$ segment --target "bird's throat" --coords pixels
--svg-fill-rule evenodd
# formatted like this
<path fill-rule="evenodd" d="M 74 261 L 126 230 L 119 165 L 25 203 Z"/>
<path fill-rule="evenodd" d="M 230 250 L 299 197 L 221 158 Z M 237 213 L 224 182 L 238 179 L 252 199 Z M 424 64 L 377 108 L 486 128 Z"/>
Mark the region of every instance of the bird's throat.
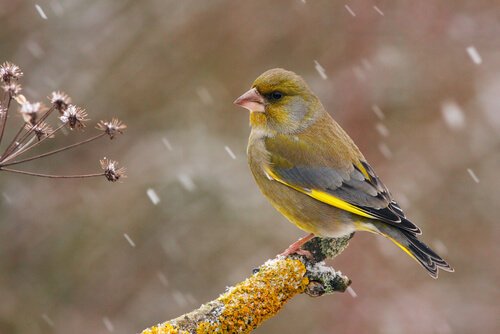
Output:
<path fill-rule="evenodd" d="M 251 112 L 250 115 L 250 123 L 251 127 L 256 129 L 261 128 L 265 128 L 267 124 L 267 121 L 266 116 L 264 113 L 260 112 Z"/>

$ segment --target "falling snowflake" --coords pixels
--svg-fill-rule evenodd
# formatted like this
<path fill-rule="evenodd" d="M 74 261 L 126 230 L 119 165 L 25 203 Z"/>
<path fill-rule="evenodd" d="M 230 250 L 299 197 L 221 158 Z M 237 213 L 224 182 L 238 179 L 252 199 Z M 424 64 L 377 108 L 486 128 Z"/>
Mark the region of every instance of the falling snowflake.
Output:
<path fill-rule="evenodd" d="M 373 111 L 379 119 L 383 120 L 385 117 L 384 113 L 383 112 L 377 105 L 372 105 L 372 109 Z"/>
<path fill-rule="evenodd" d="M 213 103 L 214 101 L 212 96 L 206 87 L 198 87 L 196 91 L 201 101 L 206 105 L 214 104 Z"/>
<path fill-rule="evenodd" d="M 454 101 L 450 100 L 442 101 L 441 108 L 441 112 L 444 120 L 448 127 L 453 130 L 457 130 L 462 129 L 465 125 L 465 117 L 463 112 L 460 106 Z"/>
<path fill-rule="evenodd" d="M 356 17 L 356 15 L 352 9 L 347 4 L 344 6 L 349 13 L 354 17 Z"/>
<path fill-rule="evenodd" d="M 103 317 L 102 320 L 106 328 L 109 332 L 113 332 L 114 331 L 114 327 L 112 323 L 108 317 Z"/>
<path fill-rule="evenodd" d="M 376 12 L 382 16 L 384 16 L 384 14 L 376 5 L 374 6 L 373 7 L 373 8 Z"/>
<path fill-rule="evenodd" d="M 136 246 L 135 242 L 133 241 L 127 233 L 124 233 L 123 235 L 126 240 L 130 245 L 131 247 L 135 248 Z"/>
<path fill-rule="evenodd" d="M 379 143 L 378 147 L 380 151 L 385 158 L 390 159 L 392 158 L 392 152 L 388 146 L 384 143 Z"/>
<path fill-rule="evenodd" d="M 178 179 L 181 184 L 186 190 L 191 192 L 195 190 L 196 188 L 196 186 L 193 181 L 188 175 L 184 174 L 179 174 L 178 177 Z"/>
<path fill-rule="evenodd" d="M 44 11 L 41 7 L 40 5 L 36 4 L 35 3 L 35 7 L 38 13 L 42 19 L 46 20 L 48 19 Z"/>
<path fill-rule="evenodd" d="M 377 131 L 380 135 L 384 137 L 388 137 L 389 135 L 389 131 L 387 127 L 381 122 L 378 122 L 375 127 Z"/>
<path fill-rule="evenodd" d="M 328 78 L 326 74 L 325 69 L 320 65 L 318 61 L 314 60 L 316 72 L 317 71 L 321 77 L 325 80 Z"/>
<path fill-rule="evenodd" d="M 147 194 L 150 200 L 153 204 L 154 205 L 156 205 L 160 203 L 160 199 L 155 190 L 151 188 L 148 188 L 147 190 Z"/>
<path fill-rule="evenodd" d="M 474 182 L 479 183 L 480 181 L 476 174 L 475 173 L 472 169 L 468 168 L 467 171 L 472 179 L 473 179 Z"/>
<path fill-rule="evenodd" d="M 466 49 L 469 56 L 474 63 L 478 65 L 482 63 L 482 59 L 476 48 L 474 46 L 470 46 Z"/>
<path fill-rule="evenodd" d="M 357 296 L 357 294 L 353 288 L 349 286 L 346 290 L 352 298 L 356 298 Z"/>
<path fill-rule="evenodd" d="M 166 148 L 170 151 L 174 150 L 173 149 L 172 145 L 171 144 L 168 139 L 164 137 L 163 139 L 162 137 L 162 141 Z"/>
<path fill-rule="evenodd" d="M 224 147 L 229 156 L 233 159 L 236 159 L 236 156 L 231 149 L 227 146 Z"/>
<path fill-rule="evenodd" d="M 44 314 L 43 313 L 42 318 L 49 326 L 54 327 L 54 323 L 52 319 L 46 314 Z"/>

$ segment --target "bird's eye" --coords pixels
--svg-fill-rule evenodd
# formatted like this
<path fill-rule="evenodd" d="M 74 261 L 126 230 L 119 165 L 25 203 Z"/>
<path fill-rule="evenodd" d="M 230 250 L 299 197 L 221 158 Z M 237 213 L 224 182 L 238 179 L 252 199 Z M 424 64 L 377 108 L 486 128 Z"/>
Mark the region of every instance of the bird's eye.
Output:
<path fill-rule="evenodd" d="M 283 96 L 283 94 L 282 93 L 278 91 L 275 91 L 271 93 L 270 96 L 273 100 L 280 100 Z"/>

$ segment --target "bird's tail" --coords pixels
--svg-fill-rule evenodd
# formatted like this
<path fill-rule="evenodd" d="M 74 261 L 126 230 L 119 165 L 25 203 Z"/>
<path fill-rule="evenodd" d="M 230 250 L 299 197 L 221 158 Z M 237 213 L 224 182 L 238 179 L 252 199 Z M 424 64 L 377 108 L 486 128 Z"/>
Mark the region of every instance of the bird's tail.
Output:
<path fill-rule="evenodd" d="M 356 229 L 370 232 L 382 235 L 389 239 L 393 242 L 411 257 L 423 266 L 428 272 L 431 277 L 437 278 L 439 269 L 451 272 L 455 271 L 448 263 L 424 243 L 420 241 L 414 233 L 380 222 L 376 222 L 374 223 L 362 223 L 357 225 Z"/>

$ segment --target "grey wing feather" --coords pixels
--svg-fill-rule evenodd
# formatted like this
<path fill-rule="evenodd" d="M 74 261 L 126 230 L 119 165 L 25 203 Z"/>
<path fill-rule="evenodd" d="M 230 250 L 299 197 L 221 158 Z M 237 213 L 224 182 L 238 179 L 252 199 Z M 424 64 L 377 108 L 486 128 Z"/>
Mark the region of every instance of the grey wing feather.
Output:
<path fill-rule="evenodd" d="M 308 189 L 316 189 L 326 192 L 355 206 L 384 222 L 405 230 L 414 234 L 420 234 L 421 232 L 419 228 L 408 220 L 399 206 L 392 198 L 386 187 L 382 183 L 376 175 L 371 167 L 366 163 L 362 162 L 370 177 L 368 180 L 354 165 L 350 173 L 341 172 L 331 167 L 314 167 L 298 166 L 290 168 L 273 168 L 273 171 L 277 173 L 284 181 Z"/>
<path fill-rule="evenodd" d="M 279 174 L 284 180 L 288 181 L 292 184 L 298 185 L 310 189 L 319 189 L 357 206 L 378 208 L 377 209 L 386 207 L 389 202 L 386 198 L 377 195 L 380 194 L 375 187 L 363 178 L 363 181 L 359 180 L 358 171 L 353 168 L 352 174 L 343 173 L 343 175 L 334 168 L 326 167 L 308 167 L 299 166 L 291 168 L 274 168 L 273 170 Z"/>

